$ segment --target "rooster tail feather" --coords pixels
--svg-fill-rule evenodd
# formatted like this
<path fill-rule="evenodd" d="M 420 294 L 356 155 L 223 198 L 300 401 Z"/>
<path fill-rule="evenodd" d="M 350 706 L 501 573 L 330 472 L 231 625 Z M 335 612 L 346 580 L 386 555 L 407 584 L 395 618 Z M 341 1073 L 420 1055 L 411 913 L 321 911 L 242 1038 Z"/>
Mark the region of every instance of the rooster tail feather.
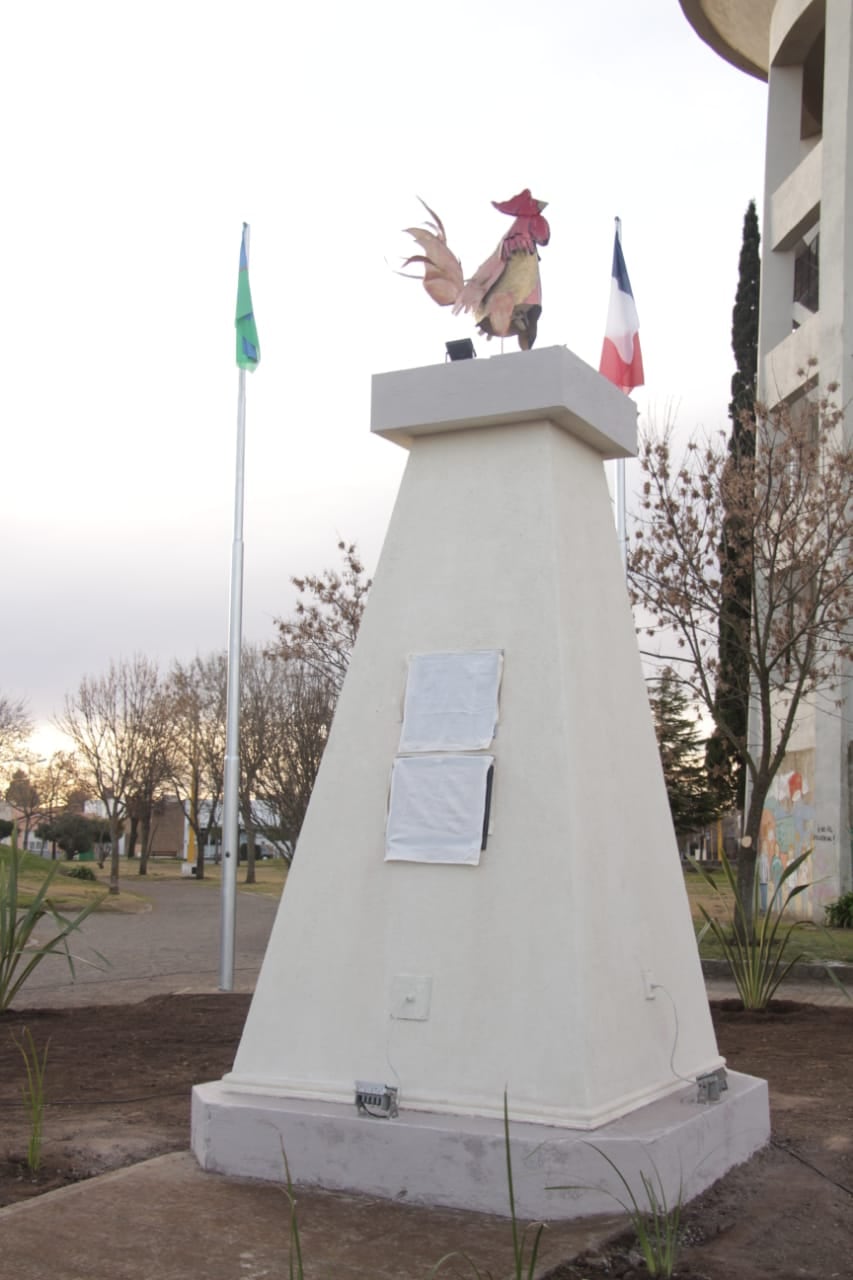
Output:
<path fill-rule="evenodd" d="M 446 234 L 444 226 L 440 218 L 421 197 L 417 197 L 419 201 L 423 206 L 432 219 L 432 223 L 427 225 L 432 227 L 440 239 L 446 243 Z"/>
<path fill-rule="evenodd" d="M 404 267 L 416 262 L 424 264 L 423 284 L 426 291 L 440 306 L 454 305 L 464 285 L 464 278 L 461 263 L 447 246 L 445 229 L 439 217 L 422 199 L 421 201 L 433 221 L 425 228 L 407 228 L 405 233 L 412 236 L 424 253 L 410 257 L 403 262 Z"/>

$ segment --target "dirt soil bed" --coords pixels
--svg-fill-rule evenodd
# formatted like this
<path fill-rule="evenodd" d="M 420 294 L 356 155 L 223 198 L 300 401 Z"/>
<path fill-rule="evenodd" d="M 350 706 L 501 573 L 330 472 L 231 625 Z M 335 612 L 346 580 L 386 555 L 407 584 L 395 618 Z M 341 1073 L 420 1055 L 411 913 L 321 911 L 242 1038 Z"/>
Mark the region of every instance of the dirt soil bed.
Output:
<path fill-rule="evenodd" d="M 248 1007 L 249 995 L 159 995 L 140 1004 L 9 1012 L 0 1016 L 0 1207 L 108 1170 L 189 1146 L 189 1091 L 194 1083 L 219 1077 L 230 1068 Z M 770 1085 L 773 1128 L 772 1145 L 684 1209 L 677 1274 L 695 1280 L 801 1280 L 849 1280 L 853 1275 L 853 1010 L 778 1002 L 768 1015 L 745 1014 L 732 1001 L 711 1004 L 720 1048 L 732 1068 L 766 1078 Z M 24 1064 L 17 1046 L 26 1026 L 40 1049 L 48 1044 L 42 1169 L 34 1180 L 25 1165 L 29 1126 L 22 1102 Z M 553 1280 L 596 1280 L 600 1277 L 637 1277 L 646 1274 L 626 1239 L 603 1253 L 568 1262 L 550 1273 Z"/>

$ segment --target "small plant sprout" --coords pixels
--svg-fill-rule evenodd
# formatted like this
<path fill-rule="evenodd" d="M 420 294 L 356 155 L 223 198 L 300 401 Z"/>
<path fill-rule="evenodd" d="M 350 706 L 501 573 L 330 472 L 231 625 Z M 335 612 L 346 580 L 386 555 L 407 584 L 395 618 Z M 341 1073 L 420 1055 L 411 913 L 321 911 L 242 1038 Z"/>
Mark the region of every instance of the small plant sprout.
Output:
<path fill-rule="evenodd" d="M 610 1157 L 598 1147 L 591 1144 L 593 1150 L 604 1159 L 615 1173 L 625 1191 L 626 1200 L 614 1192 L 605 1191 L 627 1214 L 637 1239 L 637 1244 L 649 1275 L 666 1280 L 673 1275 L 678 1244 L 678 1233 L 683 1201 L 681 1187 L 674 1205 L 668 1204 L 660 1173 L 652 1161 L 653 1177 L 641 1171 L 640 1178 L 646 1205 L 641 1204 L 623 1173 Z M 601 1190 L 601 1188 L 568 1186 L 552 1186 L 545 1189 L 553 1191 Z"/>
<path fill-rule="evenodd" d="M 297 1204 L 294 1187 L 285 1149 L 282 1142 L 282 1154 L 285 1171 L 285 1185 L 284 1192 L 289 1208 L 289 1243 L 288 1266 L 288 1280 L 304 1280 L 304 1271 L 297 1215 Z"/>
<path fill-rule="evenodd" d="M 49 1040 L 46 1044 L 40 1058 L 29 1028 L 24 1027 L 20 1041 L 13 1035 L 13 1040 L 23 1059 L 26 1073 L 26 1082 L 23 1092 L 25 1105 L 30 1121 L 30 1134 L 27 1153 L 27 1163 L 30 1173 L 34 1176 L 38 1173 L 41 1163 L 41 1152 L 45 1101 L 44 1094 L 44 1081 L 48 1055 Z"/>
<path fill-rule="evenodd" d="M 514 1190 L 509 1128 L 508 1099 L 505 1090 L 503 1104 L 504 1132 L 504 1143 L 512 1234 L 513 1260 L 512 1280 L 533 1280 L 542 1236 L 545 1229 L 545 1223 L 532 1223 L 520 1230 Z M 443 1256 L 429 1272 L 428 1279 L 437 1275 L 450 1260 L 460 1260 L 468 1266 L 476 1280 L 492 1280 L 491 1273 L 481 1271 L 467 1253 L 454 1251 Z M 529 1233 L 533 1234 L 528 1256 Z"/>

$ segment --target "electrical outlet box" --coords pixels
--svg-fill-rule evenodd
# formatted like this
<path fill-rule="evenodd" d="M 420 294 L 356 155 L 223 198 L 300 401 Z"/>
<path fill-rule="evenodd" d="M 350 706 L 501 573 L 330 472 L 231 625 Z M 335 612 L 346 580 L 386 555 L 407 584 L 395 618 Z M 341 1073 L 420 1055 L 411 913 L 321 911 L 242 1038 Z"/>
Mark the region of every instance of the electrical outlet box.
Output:
<path fill-rule="evenodd" d="M 654 1000 L 656 997 L 655 983 L 652 971 L 649 969 L 644 969 L 642 972 L 645 1000 Z"/>
<path fill-rule="evenodd" d="M 430 976 L 401 974 L 394 977 L 391 982 L 390 991 L 390 1013 L 393 1018 L 404 1020 L 428 1020 L 430 1008 L 432 980 Z"/>
<path fill-rule="evenodd" d="M 376 1118 L 396 1118 L 398 1114 L 398 1091 L 396 1087 L 374 1082 L 355 1081 L 355 1102 L 357 1110 L 360 1114 Z"/>

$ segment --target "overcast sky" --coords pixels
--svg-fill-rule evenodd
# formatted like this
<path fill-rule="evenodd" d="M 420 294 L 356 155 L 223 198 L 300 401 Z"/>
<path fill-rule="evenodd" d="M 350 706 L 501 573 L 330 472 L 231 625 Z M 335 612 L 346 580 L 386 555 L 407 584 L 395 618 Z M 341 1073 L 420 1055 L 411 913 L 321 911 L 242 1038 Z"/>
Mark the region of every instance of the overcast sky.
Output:
<path fill-rule="evenodd" d="M 369 433 L 370 374 L 441 361 L 446 339 L 474 333 L 470 318 L 453 318 L 395 270 L 409 247 L 400 229 L 424 221 L 419 195 L 438 211 L 467 274 L 489 254 L 509 223 L 489 205 L 527 187 L 547 202 L 552 242 L 542 253 L 543 309 L 537 346 L 565 344 L 597 368 L 609 295 L 614 215 L 622 216 L 624 250 L 640 316 L 647 385 L 636 397 L 644 418 L 676 412 L 681 429 L 725 427 L 731 373 L 730 328 L 744 209 L 762 190 L 766 87 L 723 63 L 692 32 L 676 0 L 448 0 L 222 4 L 215 0 L 27 0 L 0 13 L 0 98 L 4 122 L 2 377 L 2 630 L 0 634 L 0 692 L 26 698 L 35 720 L 47 721 L 82 677 L 138 650 L 163 663 L 225 646 L 233 511 L 237 376 L 233 324 L 241 222 L 251 223 L 251 284 L 262 349 L 262 365 L 248 380 L 244 638 L 266 642 L 295 599 L 288 577 L 335 563 L 337 536 L 357 541 L 371 570 L 376 565 L 406 453 Z"/>

